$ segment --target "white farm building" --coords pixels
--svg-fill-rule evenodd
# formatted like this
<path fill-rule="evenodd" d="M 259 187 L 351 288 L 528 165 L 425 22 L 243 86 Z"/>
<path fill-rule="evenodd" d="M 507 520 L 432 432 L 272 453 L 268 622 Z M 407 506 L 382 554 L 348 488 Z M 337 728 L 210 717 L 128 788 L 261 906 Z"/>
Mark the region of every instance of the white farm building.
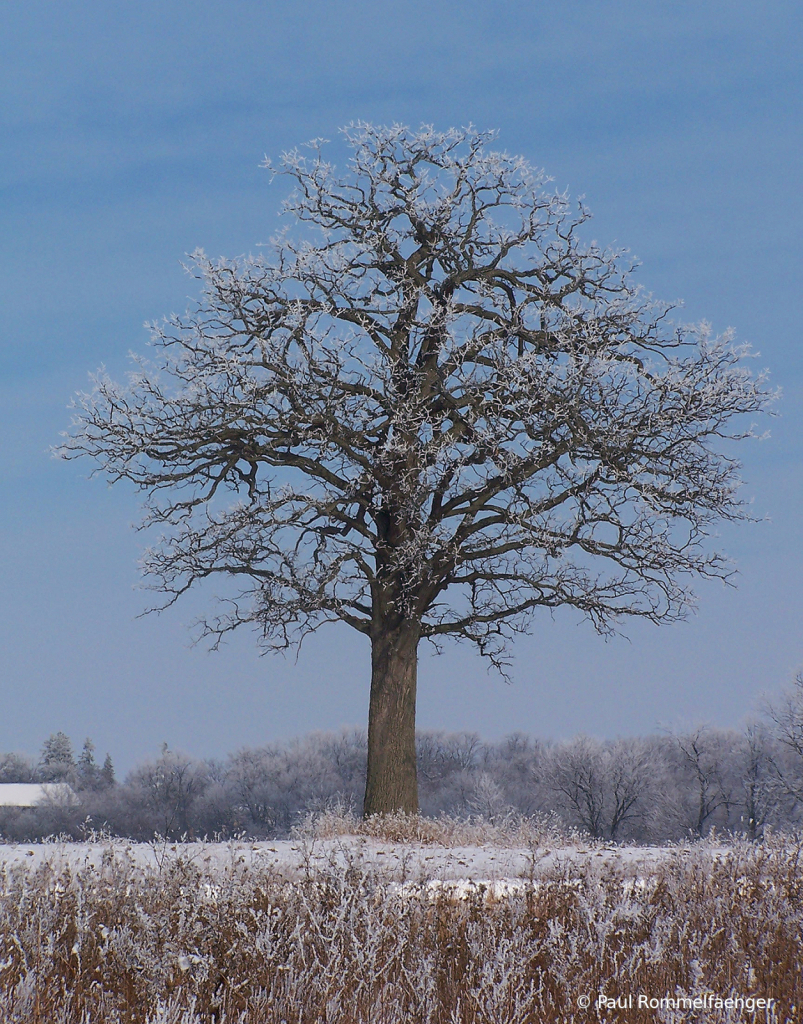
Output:
<path fill-rule="evenodd" d="M 79 801 L 71 787 L 65 783 L 45 783 L 41 784 L 27 783 L 0 784 L 0 807 L 14 807 L 27 808 L 39 806 L 49 806 L 66 807 L 78 805 Z"/>

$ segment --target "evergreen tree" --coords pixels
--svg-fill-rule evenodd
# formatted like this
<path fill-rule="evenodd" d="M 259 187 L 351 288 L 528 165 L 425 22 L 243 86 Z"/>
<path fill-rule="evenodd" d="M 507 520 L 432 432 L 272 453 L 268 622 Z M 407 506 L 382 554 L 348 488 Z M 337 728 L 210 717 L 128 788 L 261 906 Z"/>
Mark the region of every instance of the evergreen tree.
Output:
<path fill-rule="evenodd" d="M 75 774 L 75 760 L 71 741 L 65 733 L 58 731 L 50 736 L 43 745 L 39 766 L 39 774 L 43 781 L 47 782 L 62 781 L 69 781 Z"/>
<path fill-rule="evenodd" d="M 80 755 L 78 759 L 78 780 L 82 788 L 91 789 L 97 788 L 100 780 L 100 769 L 97 764 L 94 757 L 95 745 L 88 736 L 85 741 Z"/>
<path fill-rule="evenodd" d="M 104 788 L 112 788 L 116 783 L 115 771 L 111 757 L 108 752 L 105 757 L 103 765 L 100 771 L 101 780 Z"/>

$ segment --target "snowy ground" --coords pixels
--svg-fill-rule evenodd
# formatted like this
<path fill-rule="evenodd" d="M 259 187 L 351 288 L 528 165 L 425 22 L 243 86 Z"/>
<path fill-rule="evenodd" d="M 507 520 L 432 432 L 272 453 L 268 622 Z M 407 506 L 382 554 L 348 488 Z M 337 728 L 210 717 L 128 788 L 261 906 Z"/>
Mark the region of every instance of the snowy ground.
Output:
<path fill-rule="evenodd" d="M 86 843 L 0 844 L 0 870 L 21 864 L 33 869 L 43 866 L 100 869 L 113 858 L 158 870 L 173 859 L 193 864 L 205 874 L 235 866 L 251 866 L 272 870 L 291 881 L 310 868 L 324 869 L 329 865 L 358 861 L 363 870 L 378 870 L 395 880 L 416 882 L 468 880 L 476 884 L 593 873 L 612 870 L 629 879 L 651 874 L 658 864 L 684 855 L 683 847 L 622 847 L 591 844 L 527 849 L 492 846 L 445 847 L 416 844 L 396 844 L 360 837 L 330 839 L 213 843 L 133 843 L 121 840 Z M 708 853 L 715 857 L 725 852 L 711 846 Z"/>

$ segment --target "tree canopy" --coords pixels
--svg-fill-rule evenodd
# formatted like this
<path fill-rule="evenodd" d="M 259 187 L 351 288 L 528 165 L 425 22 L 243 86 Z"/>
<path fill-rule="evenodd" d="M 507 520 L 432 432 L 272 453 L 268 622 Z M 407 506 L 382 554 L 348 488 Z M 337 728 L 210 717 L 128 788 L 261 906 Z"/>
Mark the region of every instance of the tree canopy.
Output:
<path fill-rule="evenodd" d="M 342 621 L 371 639 L 373 657 L 367 810 L 413 809 L 415 670 L 418 641 L 467 640 L 504 672 L 510 637 L 528 627 L 537 608 L 575 607 L 603 632 L 628 615 L 665 623 L 686 614 L 694 576 L 728 577 L 730 564 L 708 541 L 715 523 L 746 517 L 731 441 L 746 437 L 768 398 L 763 375 L 752 376 L 729 332 L 716 338 L 707 325 L 671 324 L 668 306 L 653 301 L 634 284 L 632 259 L 584 239 L 588 214 L 521 158 L 495 150 L 491 132 L 357 124 L 343 132 L 353 155 L 346 172 L 336 171 L 319 143 L 284 154 L 275 170 L 294 184 L 284 211 L 293 224 L 257 256 L 233 261 L 192 254 L 204 295 L 194 310 L 152 326 L 156 360 L 141 361 L 125 386 L 97 374 L 92 392 L 79 396 L 74 429 L 62 450 L 67 457 L 89 455 L 112 481 L 131 480 L 146 496 L 146 522 L 162 534 L 145 555 L 144 569 L 169 604 L 202 580 L 223 576 L 243 584 L 204 625 L 214 642 L 245 623 L 254 625 L 265 650 L 287 649 L 326 621 Z M 398 779 L 372 792 L 372 778 Z"/>

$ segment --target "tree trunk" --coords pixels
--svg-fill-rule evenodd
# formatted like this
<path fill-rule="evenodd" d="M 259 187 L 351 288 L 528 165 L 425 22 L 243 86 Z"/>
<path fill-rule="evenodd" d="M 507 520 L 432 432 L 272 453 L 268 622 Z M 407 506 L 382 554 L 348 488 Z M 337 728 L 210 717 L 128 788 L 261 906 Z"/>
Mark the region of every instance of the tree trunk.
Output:
<path fill-rule="evenodd" d="M 418 812 L 418 797 L 415 740 L 418 628 L 411 624 L 403 624 L 396 629 L 378 630 L 372 641 L 372 674 L 369 709 L 367 777 L 363 816 L 401 811 L 410 814 Z"/>

